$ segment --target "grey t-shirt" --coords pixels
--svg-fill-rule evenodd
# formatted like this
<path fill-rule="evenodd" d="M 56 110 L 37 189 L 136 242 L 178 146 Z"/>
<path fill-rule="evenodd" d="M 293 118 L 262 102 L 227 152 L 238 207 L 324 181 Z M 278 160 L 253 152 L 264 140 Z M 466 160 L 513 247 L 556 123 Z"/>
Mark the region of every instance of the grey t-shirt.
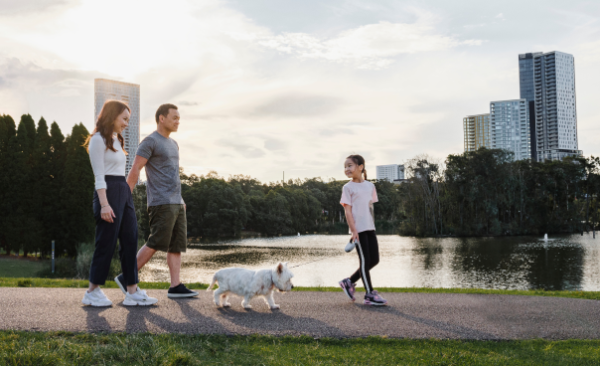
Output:
<path fill-rule="evenodd" d="M 147 203 L 149 207 L 167 204 L 184 204 L 181 194 L 181 184 L 179 176 L 179 148 L 177 143 L 171 138 L 166 138 L 156 131 L 144 139 L 138 147 L 136 154 L 149 160 L 146 165 L 147 185 Z"/>

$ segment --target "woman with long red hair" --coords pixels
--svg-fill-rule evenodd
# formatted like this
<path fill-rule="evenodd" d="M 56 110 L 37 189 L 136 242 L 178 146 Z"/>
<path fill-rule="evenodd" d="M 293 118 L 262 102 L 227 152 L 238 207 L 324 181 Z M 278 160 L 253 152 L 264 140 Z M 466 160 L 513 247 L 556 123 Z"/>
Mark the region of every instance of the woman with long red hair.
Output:
<path fill-rule="evenodd" d="M 136 216 L 130 189 L 125 179 L 126 153 L 124 146 L 123 130 L 128 126 L 131 110 L 125 103 L 110 99 L 104 105 L 98 117 L 94 131 L 86 141 L 95 178 L 95 189 L 93 201 L 93 210 L 96 223 L 95 248 L 90 270 L 89 286 L 82 301 L 84 305 L 99 306 L 111 306 L 112 302 L 108 299 L 99 286 L 105 284 L 113 254 L 119 239 L 119 251 L 126 295 L 123 304 L 128 306 L 156 304 L 157 299 L 148 297 L 146 293 L 138 288 L 138 278 L 136 254 L 138 237 Z"/>

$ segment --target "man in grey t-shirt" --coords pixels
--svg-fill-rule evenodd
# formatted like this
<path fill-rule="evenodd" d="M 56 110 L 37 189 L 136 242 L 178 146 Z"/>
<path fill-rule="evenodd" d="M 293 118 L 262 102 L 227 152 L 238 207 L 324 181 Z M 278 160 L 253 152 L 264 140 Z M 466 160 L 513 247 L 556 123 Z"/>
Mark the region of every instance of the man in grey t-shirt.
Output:
<path fill-rule="evenodd" d="M 137 255 L 138 272 L 148 262 L 157 251 L 167 252 L 167 263 L 170 271 L 171 283 L 167 297 L 174 298 L 197 296 L 199 292 L 191 291 L 180 281 L 181 253 L 186 251 L 187 243 L 187 227 L 185 205 L 181 195 L 181 184 L 179 176 L 179 145 L 169 136 L 173 132 L 177 132 L 180 121 L 179 111 L 174 104 L 164 104 L 159 107 L 156 113 L 157 130 L 145 138 L 138 147 L 135 159 L 127 180 L 132 192 L 137 182 L 141 168 L 146 167 L 148 211 L 150 220 L 150 235 L 147 242 L 139 251 Z"/>

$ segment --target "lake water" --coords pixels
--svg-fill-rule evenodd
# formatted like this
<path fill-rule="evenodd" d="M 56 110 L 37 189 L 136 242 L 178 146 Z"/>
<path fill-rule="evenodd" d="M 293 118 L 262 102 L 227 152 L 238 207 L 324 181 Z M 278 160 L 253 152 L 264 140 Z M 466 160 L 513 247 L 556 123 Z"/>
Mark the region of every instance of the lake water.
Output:
<path fill-rule="evenodd" d="M 385 235 L 378 236 L 381 261 L 371 272 L 374 287 L 447 287 L 503 289 L 535 289 L 600 291 L 600 238 L 594 240 L 590 234 L 554 237 L 547 242 L 535 237 L 481 238 L 420 238 Z M 182 258 L 182 281 L 210 283 L 213 274 L 218 269 L 231 266 L 258 269 L 270 267 L 281 261 L 288 261 L 290 266 L 302 265 L 292 270 L 295 275 L 293 282 L 295 286 L 337 286 L 338 281 L 349 276 L 358 268 L 357 252 L 345 253 L 343 249 L 349 237 L 345 235 L 307 235 L 298 237 L 263 238 L 226 241 L 215 244 L 191 245 Z M 158 253 L 139 274 L 142 281 L 169 281 L 169 274 L 164 253 Z"/>

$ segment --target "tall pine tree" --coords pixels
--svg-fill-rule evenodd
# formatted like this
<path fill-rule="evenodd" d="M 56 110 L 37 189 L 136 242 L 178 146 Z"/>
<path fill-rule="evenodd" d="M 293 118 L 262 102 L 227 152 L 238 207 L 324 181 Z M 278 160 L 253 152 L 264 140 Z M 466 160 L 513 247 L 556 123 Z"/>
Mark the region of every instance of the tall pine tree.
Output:
<path fill-rule="evenodd" d="M 12 185 L 10 190 L 16 200 L 11 219 L 13 231 L 11 241 L 19 245 L 25 257 L 31 252 L 35 252 L 39 247 L 41 236 L 41 224 L 37 219 L 37 210 L 35 192 L 33 151 L 34 151 L 36 132 L 35 123 L 31 115 L 27 114 L 22 116 L 17 131 L 17 149 L 15 152 L 15 161 L 18 165 L 18 172 L 12 181 Z"/>
<path fill-rule="evenodd" d="M 64 183 L 61 192 L 61 199 L 66 208 L 63 225 L 66 231 L 66 237 L 63 244 L 56 246 L 61 250 L 65 250 L 69 256 L 75 256 L 78 245 L 83 242 L 93 241 L 94 232 L 94 222 L 92 210 L 92 200 L 94 188 L 94 177 L 88 153 L 83 145 L 89 133 L 83 124 L 78 124 L 73 127 L 72 133 L 67 139 L 67 154 L 64 173 Z"/>
<path fill-rule="evenodd" d="M 51 204 L 55 199 L 50 195 L 48 189 L 51 182 L 51 168 L 50 161 L 51 155 L 50 136 L 48 130 L 48 126 L 43 116 L 38 123 L 32 159 L 32 171 L 33 189 L 31 193 L 36 209 L 34 209 L 35 217 L 31 218 L 37 221 L 35 224 L 39 229 L 39 241 L 35 249 L 43 254 L 49 253 L 51 248 L 51 230 L 50 223 L 48 219 L 53 213 Z"/>
<path fill-rule="evenodd" d="M 64 170 L 66 159 L 66 147 L 65 138 L 56 122 L 53 122 L 50 129 L 50 151 L 49 168 L 50 177 L 47 189 L 47 195 L 50 199 L 48 205 L 50 213 L 45 219 L 45 225 L 51 240 L 55 240 L 57 244 L 63 243 L 66 237 L 66 233 L 62 223 L 67 221 L 65 217 L 66 208 L 61 199 L 61 190 L 63 186 L 64 178 Z"/>
<path fill-rule="evenodd" d="M 10 185 L 10 178 L 13 173 L 14 164 L 11 164 L 10 159 L 10 154 L 8 150 L 9 142 L 10 141 L 14 142 L 16 135 L 16 130 L 14 121 L 9 115 L 0 115 L 0 165 L 2 172 L 0 175 L 0 248 L 4 249 L 9 255 L 11 249 L 8 243 L 7 235 L 8 225 L 8 221 L 10 214 L 10 199 L 8 190 Z"/>

